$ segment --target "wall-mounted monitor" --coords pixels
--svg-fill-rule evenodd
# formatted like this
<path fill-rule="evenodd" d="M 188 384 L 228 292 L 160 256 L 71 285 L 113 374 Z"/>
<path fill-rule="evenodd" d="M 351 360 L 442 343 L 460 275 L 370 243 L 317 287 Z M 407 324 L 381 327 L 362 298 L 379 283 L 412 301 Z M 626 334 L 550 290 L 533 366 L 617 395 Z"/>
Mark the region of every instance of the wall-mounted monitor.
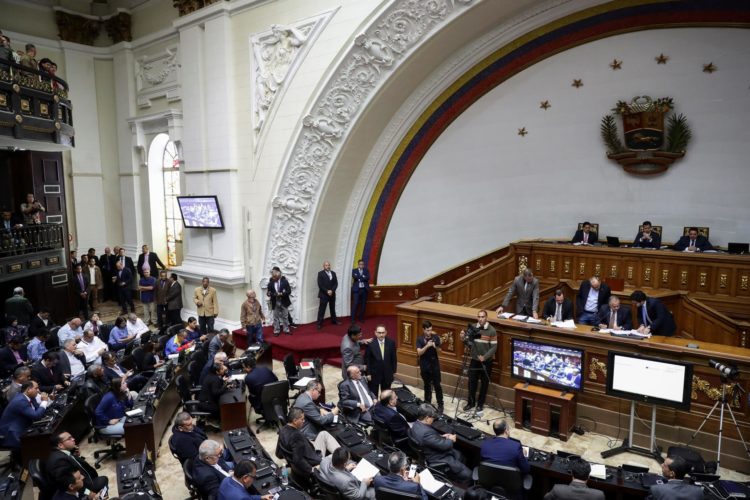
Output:
<path fill-rule="evenodd" d="M 570 391 L 581 391 L 583 382 L 581 370 L 584 353 L 581 349 L 567 347 L 513 338 L 511 342 L 512 377 L 524 380 L 530 383 L 554 387 Z"/>
<path fill-rule="evenodd" d="M 224 225 L 216 195 L 208 195 L 206 196 L 178 196 L 177 199 L 185 228 L 200 228 L 223 229 Z"/>
<path fill-rule="evenodd" d="M 608 360 L 606 393 L 610 395 L 651 404 L 673 407 L 684 410 L 689 410 L 691 402 L 691 392 L 693 365 L 689 363 L 683 363 L 645 357 L 634 354 L 614 352 L 610 350 Z"/>

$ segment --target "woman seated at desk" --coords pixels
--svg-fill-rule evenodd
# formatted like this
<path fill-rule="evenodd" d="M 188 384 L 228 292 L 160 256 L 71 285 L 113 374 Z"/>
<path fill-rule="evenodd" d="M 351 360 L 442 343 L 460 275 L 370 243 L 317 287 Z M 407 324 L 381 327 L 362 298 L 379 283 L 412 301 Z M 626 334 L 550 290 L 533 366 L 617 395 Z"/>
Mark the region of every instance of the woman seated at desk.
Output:
<path fill-rule="evenodd" d="M 125 411 L 133 407 L 133 403 L 128 387 L 123 378 L 115 378 L 110 383 L 110 389 L 102 398 L 95 411 L 95 423 L 101 435 L 124 435 Z"/>

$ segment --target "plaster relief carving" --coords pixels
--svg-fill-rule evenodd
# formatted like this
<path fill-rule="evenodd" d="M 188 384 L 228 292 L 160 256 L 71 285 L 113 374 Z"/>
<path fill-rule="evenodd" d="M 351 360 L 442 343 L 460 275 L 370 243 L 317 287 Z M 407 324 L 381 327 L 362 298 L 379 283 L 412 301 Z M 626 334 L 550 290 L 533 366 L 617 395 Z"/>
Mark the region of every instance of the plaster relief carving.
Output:
<path fill-rule="evenodd" d="M 180 100 L 179 67 L 179 56 L 178 45 L 169 47 L 160 53 L 152 55 L 145 55 L 135 59 L 135 69 L 137 96 L 137 100 L 139 108 L 147 108 L 151 106 L 151 100 L 160 97 L 166 97 L 170 102 Z"/>
<path fill-rule="evenodd" d="M 278 265 L 293 287 L 292 301 L 297 307 L 299 299 L 294 292 L 297 277 L 303 274 L 302 266 L 304 245 L 323 181 L 345 139 L 351 124 L 374 92 L 400 64 L 407 53 L 411 50 L 429 33 L 459 14 L 473 0 L 432 0 L 428 1 L 400 0 L 392 3 L 366 32 L 357 36 L 303 122 L 303 127 L 294 145 L 274 202 L 264 269 Z M 256 130 L 261 129 L 266 116 L 260 114 L 269 110 L 273 103 L 267 103 L 266 88 L 254 93 Z M 258 110 L 259 105 L 268 105 L 265 109 Z"/>

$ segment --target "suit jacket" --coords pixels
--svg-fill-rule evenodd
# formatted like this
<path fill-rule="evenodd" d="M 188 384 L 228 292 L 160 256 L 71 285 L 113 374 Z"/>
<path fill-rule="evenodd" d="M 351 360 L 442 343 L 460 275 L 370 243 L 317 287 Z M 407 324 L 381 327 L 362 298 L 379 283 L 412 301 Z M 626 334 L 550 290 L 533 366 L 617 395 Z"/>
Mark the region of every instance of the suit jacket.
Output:
<path fill-rule="evenodd" d="M 284 425 L 279 432 L 277 444 L 276 456 L 280 458 L 286 458 L 295 473 L 305 476 L 309 476 L 312 472 L 312 468 L 321 463 L 321 458 L 315 450 L 310 440 L 306 437 L 297 429 L 289 425 Z M 280 446 L 290 452 L 292 456 L 286 456 L 281 451 Z"/>
<path fill-rule="evenodd" d="M 370 274 L 367 268 L 363 269 L 360 273 L 359 267 L 352 270 L 352 291 L 355 292 L 361 288 L 365 290 L 369 290 L 369 286 Z M 363 285 L 360 288 L 360 283 Z"/>
<path fill-rule="evenodd" d="M 368 344 L 365 350 L 365 363 L 368 368 L 368 373 L 371 377 L 370 383 L 372 388 L 380 384 L 390 385 L 393 381 L 394 375 L 397 369 L 397 361 L 396 346 L 394 341 L 388 337 L 384 338 L 384 357 L 381 353 L 379 341 L 376 337 L 372 342 Z"/>
<path fill-rule="evenodd" d="M 81 286 L 77 274 L 74 272 L 71 278 L 71 281 L 73 285 L 73 288 L 78 296 L 82 293 L 88 293 L 90 285 L 90 278 L 87 271 L 81 273 L 84 283 L 83 289 Z"/>
<path fill-rule="evenodd" d="M 54 389 L 55 385 L 62 385 L 64 381 L 64 378 L 61 370 L 59 364 L 51 371 L 39 361 L 31 366 L 31 378 L 37 382 L 41 392 L 51 393 Z"/>
<path fill-rule="evenodd" d="M 696 239 L 695 246 L 701 251 L 713 250 L 713 247 L 709 241 L 705 236 L 698 235 Z M 674 246 L 674 250 L 682 251 L 689 247 L 690 244 L 690 240 L 689 236 L 682 236 Z"/>
<path fill-rule="evenodd" d="M 569 484 L 557 484 L 544 496 L 544 500 L 604 500 L 605 498 L 604 492 L 599 490 L 589 488 L 585 483 L 578 481 L 573 481 Z"/>
<path fill-rule="evenodd" d="M 64 350 L 58 351 L 58 359 L 59 359 L 57 367 L 63 375 L 71 375 L 71 368 L 70 361 L 66 355 Z M 86 364 L 85 356 L 81 355 L 82 356 L 75 356 L 84 366 L 85 370 Z"/>
<path fill-rule="evenodd" d="M 15 316 L 18 321 L 18 324 L 25 325 L 29 325 L 31 321 L 31 317 L 33 313 L 33 308 L 30 302 L 26 297 L 19 295 L 15 295 L 5 300 L 5 312 L 6 316 Z"/>
<path fill-rule="evenodd" d="M 626 306 L 621 305 L 616 314 L 617 320 L 617 325 L 621 327 L 624 330 L 632 330 L 632 317 L 630 308 Z M 609 305 L 607 304 L 600 308 L 599 315 L 599 324 L 604 324 L 609 326 L 609 323 L 611 311 Z"/>
<path fill-rule="evenodd" d="M 218 316 L 219 312 L 219 307 L 216 289 L 209 286 L 205 295 L 203 293 L 203 287 L 201 285 L 195 289 L 193 299 L 196 306 L 198 316 Z M 197 305 L 200 301 L 202 305 Z"/>
<path fill-rule="evenodd" d="M 257 366 L 245 378 L 245 384 L 248 390 L 248 398 L 251 404 L 254 409 L 261 409 L 261 395 L 263 387 L 267 384 L 278 381 L 278 377 L 270 370 L 263 366 Z"/>
<path fill-rule="evenodd" d="M 9 346 L 0 349 L 0 377 L 7 377 L 12 375 L 15 369 L 19 364 Z M 28 361 L 28 356 L 26 345 L 22 345 L 17 352 L 23 361 Z"/>
<path fill-rule="evenodd" d="M 585 311 L 585 306 L 588 295 L 591 289 L 591 282 L 587 280 L 582 282 L 577 295 L 576 296 L 576 311 L 579 316 Z M 611 291 L 606 283 L 600 283 L 599 293 L 597 303 L 596 312 L 598 313 L 602 306 L 608 304 L 608 301 L 611 295 Z"/>
<path fill-rule="evenodd" d="M 206 377 L 201 386 L 201 389 L 198 400 L 207 407 L 211 407 L 213 411 L 219 412 L 219 398 L 226 390 L 223 380 L 217 375 L 213 373 L 209 373 Z"/>
<path fill-rule="evenodd" d="M 167 310 L 179 310 L 183 307 L 181 286 L 178 281 L 174 281 L 169 287 L 167 291 Z"/>
<path fill-rule="evenodd" d="M 104 284 L 102 272 L 98 266 L 94 266 L 95 283 L 95 287 L 97 290 L 101 290 L 104 288 Z M 91 289 L 90 278 L 90 272 L 88 266 L 82 270 L 83 274 L 89 279 L 89 290 Z"/>
<path fill-rule="evenodd" d="M 303 410 L 305 417 L 305 423 L 300 431 L 308 440 L 314 440 L 318 434 L 324 427 L 333 423 L 334 416 L 331 412 L 324 416 L 320 414 L 320 410 L 308 393 L 304 392 L 299 395 L 295 401 L 294 406 Z"/>
<path fill-rule="evenodd" d="M 12 448 L 19 448 L 21 436 L 31 425 L 35 421 L 41 418 L 45 412 L 45 408 L 41 407 L 35 400 L 30 401 L 23 393 L 18 393 L 10 402 L 3 412 L 0 418 L 0 435 L 5 436 L 1 445 Z"/>
<path fill-rule="evenodd" d="M 406 480 L 398 474 L 390 473 L 386 475 L 378 474 L 373 481 L 373 485 L 376 490 L 383 487 L 402 492 L 420 494 L 423 500 L 427 500 L 428 497 L 419 484 L 415 482 Z"/>
<path fill-rule="evenodd" d="M 365 365 L 364 358 L 362 357 L 361 350 L 359 343 L 352 340 L 347 333 L 342 338 L 341 344 L 342 364 L 342 376 L 344 379 L 348 379 L 346 370 L 349 366 L 356 365 L 361 366 Z"/>
<path fill-rule="evenodd" d="M 405 417 L 396 410 L 378 403 L 370 410 L 376 420 L 382 421 L 385 426 L 389 431 L 392 439 L 395 441 L 400 440 L 408 436 L 409 425 Z"/>
<path fill-rule="evenodd" d="M 358 423 L 362 415 L 362 411 L 359 407 L 360 401 L 360 396 L 353 379 L 346 379 L 339 384 L 339 403 L 345 410 L 347 418 L 354 423 Z M 366 390 L 372 401 L 370 409 L 378 402 L 377 398 L 368 387 L 367 381 L 363 378 L 360 381 L 364 391 Z"/>
<path fill-rule="evenodd" d="M 368 488 L 366 483 L 362 482 L 358 479 L 349 471 L 338 469 L 332 465 L 332 455 L 328 455 L 320 462 L 320 474 L 323 480 L 337 488 L 344 498 L 355 500 L 362 500 L 366 498 L 374 499 L 374 490 Z"/>
<path fill-rule="evenodd" d="M 45 326 L 44 322 L 37 314 L 31 319 L 28 332 L 30 337 L 34 337 L 38 336 L 39 331 L 43 329 L 47 329 L 48 330 L 52 329 L 55 325 L 51 318 L 47 321 L 47 325 Z"/>
<path fill-rule="evenodd" d="M 583 229 L 578 229 L 570 243 L 576 243 L 583 242 Z M 587 243 L 592 245 L 598 242 L 598 235 L 595 231 L 590 231 L 588 237 Z"/>
<path fill-rule="evenodd" d="M 450 462 L 455 460 L 453 453 L 453 443 L 450 439 L 445 438 L 434 428 L 419 421 L 415 421 L 407 433 L 421 448 L 428 464 L 435 462 Z"/>
<path fill-rule="evenodd" d="M 226 477 L 221 483 L 218 492 L 217 500 L 261 500 L 261 496 L 252 494 L 239 483 L 231 477 Z"/>
<path fill-rule="evenodd" d="M 643 236 L 643 232 L 642 231 L 637 234 L 633 241 L 633 247 L 646 248 L 652 248 L 659 249 L 661 245 L 661 236 L 657 233 L 652 230 L 650 234 L 650 240 L 640 241 Z"/>
<path fill-rule="evenodd" d="M 206 433 L 200 428 L 195 426 L 191 432 L 184 432 L 179 430 L 177 424 L 172 427 L 172 436 L 169 442 L 170 446 L 175 452 L 178 458 L 181 463 L 188 459 L 197 459 L 199 447 L 202 442 L 207 439 Z"/>
<path fill-rule="evenodd" d="M 325 298 L 329 297 L 327 293 L 329 290 L 333 292 L 334 297 L 338 286 L 337 274 L 333 271 L 330 271 L 332 277 L 329 279 L 327 274 L 324 269 L 318 272 L 317 279 L 317 283 L 319 291 L 317 296 L 320 298 Z"/>
<path fill-rule="evenodd" d="M 116 290 L 124 289 L 128 290 L 131 289 L 133 282 L 133 278 L 134 274 L 127 268 L 125 267 L 120 271 L 115 270 L 112 275 L 117 277 L 115 284 Z"/>
<path fill-rule="evenodd" d="M 270 299 L 271 303 L 271 308 L 275 309 L 276 305 L 279 300 L 281 305 L 288 308 L 291 304 L 290 296 L 291 292 L 291 288 L 286 278 L 281 276 L 279 280 L 270 279 L 267 286 L 267 295 Z M 277 281 L 279 281 L 280 285 L 279 296 L 277 294 L 275 286 Z"/>
<path fill-rule="evenodd" d="M 702 500 L 704 497 L 703 490 L 701 487 L 688 484 L 682 480 L 673 479 L 664 484 L 651 486 L 648 499 L 659 500 Z"/>
<path fill-rule="evenodd" d="M 162 284 L 162 280 L 157 277 L 157 280 L 154 291 L 155 297 L 155 303 L 160 306 L 166 306 L 167 302 L 167 297 L 169 288 L 171 283 L 169 279 L 165 279 Z"/>
<path fill-rule="evenodd" d="M 126 256 L 124 256 L 124 264 L 123 269 L 126 269 L 130 271 L 132 277 L 136 275 L 136 270 L 133 261 L 130 257 Z M 121 256 L 116 256 L 114 260 L 115 260 L 115 263 L 121 260 Z"/>
<path fill-rule="evenodd" d="M 148 263 L 150 268 L 151 276 L 157 277 L 157 263 L 160 269 L 166 269 L 166 267 L 161 261 L 157 254 L 153 252 L 148 252 Z M 141 253 L 138 258 L 137 269 L 138 274 L 143 278 L 143 269 L 142 269 L 145 259 L 145 254 Z"/>
<path fill-rule="evenodd" d="M 659 299 L 648 297 L 645 303 L 647 314 L 651 322 L 650 328 L 652 334 L 657 335 L 672 336 L 677 328 L 672 314 Z M 644 324 L 643 317 L 643 306 L 637 307 L 637 318 L 640 326 Z"/>
<path fill-rule="evenodd" d="M 84 481 L 84 487 L 92 491 L 97 491 L 93 484 L 93 480 L 98 477 L 96 470 L 84 460 L 79 457 L 75 457 L 58 449 L 54 449 L 47 458 L 46 465 L 46 472 L 51 477 L 60 477 L 63 472 L 67 469 L 78 470 L 82 474 Z"/>
<path fill-rule="evenodd" d="M 537 278 L 533 278 L 532 282 L 525 287 L 527 283 L 522 275 L 516 277 L 509 289 L 502 306 L 506 308 L 512 299 L 514 294 L 517 296 L 516 309 L 517 314 L 521 312 L 525 305 L 530 304 L 532 311 L 538 312 L 539 300 L 539 282 Z"/>
<path fill-rule="evenodd" d="M 554 317 L 556 310 L 556 303 L 554 295 L 546 301 L 543 309 L 542 318 Z M 566 320 L 573 319 L 573 311 L 572 302 L 570 299 L 564 298 L 561 308 L 561 312 L 562 320 Z"/>
<path fill-rule="evenodd" d="M 215 495 L 226 476 L 210 465 L 197 458 L 193 462 L 192 472 L 193 472 L 194 483 L 198 488 L 201 494 L 206 497 L 212 494 Z M 227 472 L 231 471 L 223 458 L 219 458 L 218 465 Z"/>
<path fill-rule="evenodd" d="M 526 458 L 524 457 L 521 443 L 517 441 L 503 437 L 494 437 L 496 438 L 486 439 L 482 442 L 480 453 L 481 460 L 500 465 L 516 467 L 524 474 L 529 473 L 530 467 Z"/>
<path fill-rule="evenodd" d="M 116 269 L 115 266 L 115 260 L 114 255 L 110 254 L 102 254 L 99 258 L 98 264 L 102 271 L 106 274 L 112 275 Z"/>

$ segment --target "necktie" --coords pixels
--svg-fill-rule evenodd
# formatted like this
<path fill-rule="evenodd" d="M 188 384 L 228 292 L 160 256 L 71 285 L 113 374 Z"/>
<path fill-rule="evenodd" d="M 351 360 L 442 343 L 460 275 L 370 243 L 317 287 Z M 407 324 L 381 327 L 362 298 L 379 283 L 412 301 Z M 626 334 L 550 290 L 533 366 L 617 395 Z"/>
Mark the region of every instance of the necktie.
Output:
<path fill-rule="evenodd" d="M 643 306 L 642 305 L 643 317 L 643 321 L 646 326 L 649 326 L 651 322 L 649 316 L 648 318 L 647 310 L 645 302 Z"/>
<path fill-rule="evenodd" d="M 354 383 L 357 390 L 360 398 L 360 402 L 364 404 L 365 408 L 369 408 L 372 404 L 372 400 L 362 386 L 360 380 L 355 380 Z"/>
<path fill-rule="evenodd" d="M 586 243 L 587 243 L 588 239 L 588 234 L 584 232 L 583 238 L 583 242 Z"/>
<path fill-rule="evenodd" d="M 555 321 L 561 321 L 561 305 L 559 304 L 556 305 Z"/>
<path fill-rule="evenodd" d="M 83 280 L 82 274 L 79 274 L 79 278 L 78 276 L 80 286 L 82 291 L 85 289 L 84 278 Z"/>
<path fill-rule="evenodd" d="M 384 358 L 384 342 L 382 341 L 378 343 L 380 344 L 381 357 L 383 360 Z"/>
<path fill-rule="evenodd" d="M 528 284 L 526 281 L 524 284 L 524 292 L 528 291 L 527 290 Z"/>
<path fill-rule="evenodd" d="M 611 329 L 616 327 L 616 314 L 614 310 L 612 311 L 611 312 L 609 326 L 610 330 Z"/>

